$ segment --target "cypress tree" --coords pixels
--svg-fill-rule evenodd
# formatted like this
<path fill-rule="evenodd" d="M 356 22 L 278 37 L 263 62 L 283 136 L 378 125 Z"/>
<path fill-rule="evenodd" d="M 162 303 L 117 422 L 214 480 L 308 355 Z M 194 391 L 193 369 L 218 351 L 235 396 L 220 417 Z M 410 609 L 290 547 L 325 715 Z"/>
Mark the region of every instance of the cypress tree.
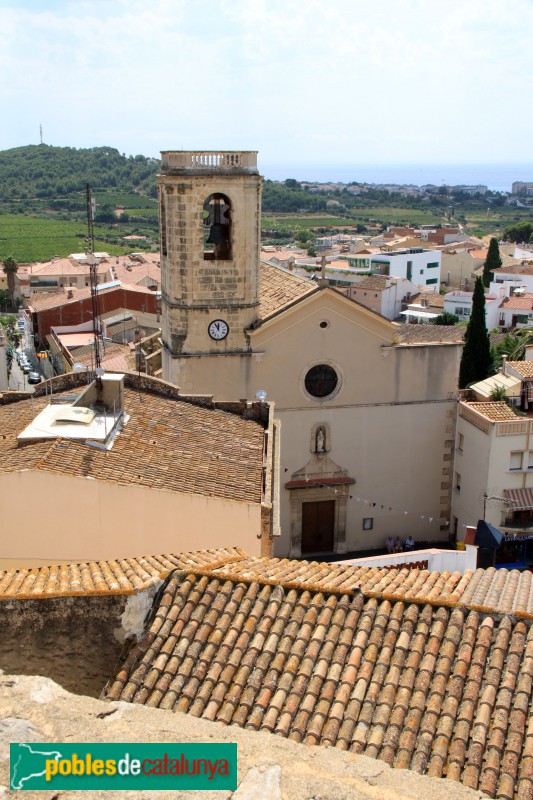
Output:
<path fill-rule="evenodd" d="M 493 280 L 493 271 L 501 267 L 502 265 L 502 261 L 500 256 L 497 238 L 491 237 L 487 255 L 483 268 L 483 282 L 485 287 L 489 287 L 491 280 Z"/>
<path fill-rule="evenodd" d="M 464 389 L 470 384 L 485 379 L 491 373 L 491 360 L 490 343 L 486 325 L 484 288 L 482 279 L 478 277 L 474 288 L 472 310 L 469 322 L 466 330 L 462 355 L 460 364 L 459 381 L 459 388 Z"/>

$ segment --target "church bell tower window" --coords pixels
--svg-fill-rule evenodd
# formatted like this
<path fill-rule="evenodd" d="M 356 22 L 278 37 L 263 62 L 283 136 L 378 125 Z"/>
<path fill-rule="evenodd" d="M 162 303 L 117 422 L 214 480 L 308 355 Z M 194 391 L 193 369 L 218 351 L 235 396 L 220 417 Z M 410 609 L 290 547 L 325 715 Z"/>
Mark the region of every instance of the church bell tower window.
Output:
<path fill-rule="evenodd" d="M 219 193 L 214 193 L 207 198 L 203 205 L 204 247 L 204 260 L 230 260 L 232 240 L 231 205 L 229 198 Z"/>

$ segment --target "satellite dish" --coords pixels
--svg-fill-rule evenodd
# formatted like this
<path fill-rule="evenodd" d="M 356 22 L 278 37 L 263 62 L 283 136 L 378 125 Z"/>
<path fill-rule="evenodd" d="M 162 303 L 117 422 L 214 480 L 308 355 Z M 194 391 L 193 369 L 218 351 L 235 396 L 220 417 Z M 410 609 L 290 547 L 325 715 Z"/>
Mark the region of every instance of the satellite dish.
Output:
<path fill-rule="evenodd" d="M 80 362 L 75 362 L 73 365 L 72 370 L 74 373 L 78 373 L 82 372 L 87 371 L 87 366 L 84 364 Z"/>

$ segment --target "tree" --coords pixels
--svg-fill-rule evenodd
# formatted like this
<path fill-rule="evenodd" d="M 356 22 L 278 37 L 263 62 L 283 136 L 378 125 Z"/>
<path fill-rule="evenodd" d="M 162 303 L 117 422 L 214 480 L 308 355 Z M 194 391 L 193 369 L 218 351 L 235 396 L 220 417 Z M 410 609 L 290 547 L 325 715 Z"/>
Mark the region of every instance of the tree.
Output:
<path fill-rule="evenodd" d="M 15 276 L 18 270 L 18 265 L 14 258 L 9 256 L 3 260 L 3 272 L 7 275 L 8 289 L 12 307 L 15 307 Z"/>
<path fill-rule="evenodd" d="M 494 278 L 493 273 L 495 269 L 499 269 L 502 265 L 502 262 L 499 251 L 498 242 L 496 238 L 492 237 L 490 240 L 487 256 L 484 263 L 483 272 L 483 283 L 486 288 Z"/>
<path fill-rule="evenodd" d="M 485 379 L 491 373 L 491 358 L 490 343 L 486 325 L 484 288 L 482 278 L 478 277 L 476 281 L 473 296 L 472 310 L 469 322 L 466 329 L 463 349 L 460 366 L 459 379 L 459 388 L 463 389 L 472 383 Z"/>
<path fill-rule="evenodd" d="M 432 320 L 432 324 L 437 325 L 456 325 L 459 321 L 459 317 L 456 315 L 446 311 L 436 317 Z"/>

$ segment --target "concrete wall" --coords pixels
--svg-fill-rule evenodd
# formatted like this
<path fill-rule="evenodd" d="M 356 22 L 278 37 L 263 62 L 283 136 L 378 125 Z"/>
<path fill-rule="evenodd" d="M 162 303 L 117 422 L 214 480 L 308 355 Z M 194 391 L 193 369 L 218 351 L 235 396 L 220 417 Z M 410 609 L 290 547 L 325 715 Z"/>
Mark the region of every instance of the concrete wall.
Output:
<path fill-rule="evenodd" d="M 483 259 L 474 259 L 467 250 L 456 253 L 442 253 L 441 270 L 441 281 L 447 282 L 450 287 L 459 288 L 464 288 L 466 278 L 468 281 L 468 286 L 473 287 L 472 272 L 483 263 Z"/>
<path fill-rule="evenodd" d="M 454 550 L 427 549 L 380 556 L 335 562 L 337 564 L 383 568 L 423 561 L 428 561 L 428 571 L 444 572 L 443 571 L 464 573 L 467 569 L 475 570 L 477 566 L 477 547 L 467 545 L 466 550 L 460 551 Z"/>
<path fill-rule="evenodd" d="M 260 555 L 261 509 L 259 505 L 205 496 L 158 490 L 132 484 L 124 486 L 114 483 L 36 471 L 0 474 L 0 495 L 3 499 L 2 516 L 2 544 L 0 568 L 18 567 L 108 559 L 221 547 L 241 546 L 251 555 Z"/>

